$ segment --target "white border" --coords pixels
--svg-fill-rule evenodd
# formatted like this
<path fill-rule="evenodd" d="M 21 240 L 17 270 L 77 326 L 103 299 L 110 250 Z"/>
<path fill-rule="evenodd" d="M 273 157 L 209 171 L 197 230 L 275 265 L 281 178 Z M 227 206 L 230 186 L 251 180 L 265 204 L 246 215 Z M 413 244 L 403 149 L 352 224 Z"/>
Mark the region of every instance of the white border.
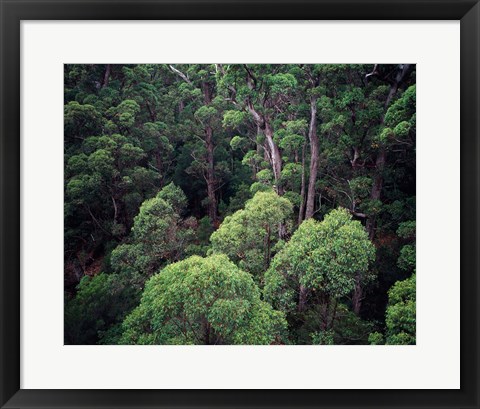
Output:
<path fill-rule="evenodd" d="M 458 22 L 81 22 L 21 22 L 22 53 L 22 264 L 21 281 L 22 303 L 21 388 L 30 388 L 385 388 L 459 388 L 459 192 L 459 59 L 460 31 Z M 417 292 L 417 345 L 408 347 L 330 346 L 290 346 L 249 347 L 243 346 L 191 347 L 63 346 L 63 63 L 129 63 L 291 62 L 314 63 L 417 63 L 417 227 Z"/>

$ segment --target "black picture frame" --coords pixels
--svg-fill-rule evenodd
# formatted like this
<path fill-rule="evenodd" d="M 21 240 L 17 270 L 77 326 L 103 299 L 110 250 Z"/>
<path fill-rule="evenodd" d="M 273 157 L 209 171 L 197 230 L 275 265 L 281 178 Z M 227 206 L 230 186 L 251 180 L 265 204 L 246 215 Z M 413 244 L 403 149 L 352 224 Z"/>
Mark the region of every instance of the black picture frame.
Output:
<path fill-rule="evenodd" d="M 1 59 L 0 199 L 0 407 L 5 408 L 251 408 L 465 408 L 479 408 L 479 295 L 479 182 L 480 146 L 479 142 L 480 86 L 480 0 L 207 0 L 60 0 L 0 0 L 1 30 Z M 461 389 L 455 390 L 176 390 L 20 390 L 20 205 L 20 20 L 165 20 L 177 19 L 194 20 L 214 19 L 349 20 L 461 20 L 461 282 Z"/>

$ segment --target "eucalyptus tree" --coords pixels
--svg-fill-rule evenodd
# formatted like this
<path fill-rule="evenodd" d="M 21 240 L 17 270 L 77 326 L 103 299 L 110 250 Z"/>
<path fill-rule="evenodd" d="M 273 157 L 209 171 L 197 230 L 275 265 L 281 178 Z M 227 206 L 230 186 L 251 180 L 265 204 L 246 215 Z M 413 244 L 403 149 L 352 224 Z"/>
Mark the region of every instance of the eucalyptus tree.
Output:
<path fill-rule="evenodd" d="M 260 134 L 259 138 L 264 138 L 264 154 L 271 166 L 275 183 L 275 189 L 280 196 L 285 192 L 282 183 L 282 171 L 283 165 L 282 152 L 278 142 L 275 137 L 275 132 L 284 120 L 288 120 L 288 112 L 296 108 L 292 102 L 295 97 L 297 80 L 294 74 L 297 67 L 289 65 L 271 65 L 265 64 L 259 65 L 249 64 L 227 65 L 217 64 L 217 76 L 219 87 L 227 99 L 240 113 L 237 117 L 252 121 L 256 126 Z"/>
<path fill-rule="evenodd" d="M 77 286 L 76 296 L 68 299 L 65 304 L 65 321 L 64 340 L 65 344 L 78 345 L 88 345 L 100 343 L 116 343 L 119 335 L 119 327 L 128 312 L 132 310 L 138 302 L 139 298 L 135 290 L 129 286 L 117 274 L 107 274 L 103 272 L 92 277 L 87 275 L 82 278 Z"/>
<path fill-rule="evenodd" d="M 365 223 L 370 239 L 374 239 L 377 231 L 378 242 L 382 242 L 384 235 L 389 233 L 384 227 L 391 225 L 394 233 L 395 229 L 391 218 L 386 217 L 386 212 L 394 201 L 404 201 L 410 194 L 411 181 L 405 183 L 407 166 L 398 166 L 399 163 L 411 163 L 414 143 L 414 89 L 403 92 L 399 87 L 404 86 L 410 73 L 410 69 L 404 72 L 403 82 L 397 82 L 398 78 L 392 76 L 400 68 L 396 66 L 376 66 L 373 73 L 364 65 L 332 65 L 320 67 L 320 84 L 317 104 L 321 147 L 320 162 L 322 163 L 321 174 L 317 184 L 321 196 L 326 204 L 321 213 L 330 207 L 342 206 L 348 209 L 354 217 Z M 360 314 L 362 301 L 365 297 L 365 288 L 359 281 L 356 286 L 355 301 L 355 311 Z M 408 96 L 409 109 L 403 109 L 403 115 L 394 115 L 396 99 L 405 100 L 404 93 Z M 393 130 L 402 121 L 402 125 L 396 130 L 400 133 L 406 131 L 401 137 L 395 136 Z M 382 195 L 384 183 L 389 183 L 388 196 Z M 377 230 L 379 220 L 383 231 Z"/>
<path fill-rule="evenodd" d="M 386 312 L 388 290 L 415 272 L 416 106 L 415 69 L 411 64 L 291 64 L 68 64 L 64 66 L 65 244 L 65 283 L 69 339 L 81 340 L 83 331 L 89 342 L 116 343 L 121 333 L 120 323 L 138 302 L 147 279 L 191 255 L 225 255 L 244 272 L 250 273 L 266 299 L 287 313 L 291 340 L 302 342 L 364 343 L 366 334 L 386 326 Z M 348 230 L 359 240 L 342 248 L 339 243 L 349 243 Z M 365 254 L 352 255 L 360 242 L 365 244 Z M 339 248 L 346 254 L 328 259 L 323 250 L 335 255 Z M 111 307 L 111 313 L 93 300 L 97 297 Z M 376 260 L 372 265 L 372 242 L 376 248 Z M 346 268 L 362 262 L 355 272 Z M 386 330 L 379 341 L 387 342 Z"/>
<path fill-rule="evenodd" d="M 321 65 L 306 65 L 302 67 L 303 80 L 306 84 L 306 96 L 309 102 L 310 114 L 308 132 L 308 136 L 310 151 L 310 160 L 308 185 L 306 193 L 305 208 L 304 218 L 307 219 L 313 217 L 316 191 L 317 174 L 318 174 L 320 147 L 318 131 L 318 98 L 325 92 L 322 88 L 322 76 L 325 66 Z M 299 215 L 299 221 L 303 219 L 303 206 Z"/>
<path fill-rule="evenodd" d="M 157 172 L 160 180 L 160 186 L 167 184 L 174 170 L 175 160 L 174 152 L 181 140 L 177 134 L 176 117 L 178 98 L 175 86 L 175 77 L 164 65 L 144 64 L 123 68 L 123 97 L 135 101 L 140 108 L 139 119 L 136 126 L 130 129 L 132 137 L 136 142 L 146 152 L 148 160 L 147 168 Z"/>
<path fill-rule="evenodd" d="M 402 345 L 414 345 L 416 342 L 416 276 L 414 273 L 412 276 L 402 281 L 398 281 L 392 286 L 388 292 L 388 303 L 386 311 L 386 326 L 385 335 L 378 332 L 370 333 L 369 342 L 373 344 Z"/>
<path fill-rule="evenodd" d="M 411 277 L 405 280 L 397 282 L 388 292 L 389 299 L 386 314 L 386 343 L 395 345 L 404 344 L 416 344 L 416 276 L 412 275 Z"/>
<path fill-rule="evenodd" d="M 408 221 L 406 222 L 400 223 L 397 234 L 405 243 L 401 249 L 397 264 L 400 269 L 409 273 L 416 273 L 416 245 L 415 241 L 416 237 L 416 225 L 415 221 Z"/>
<path fill-rule="evenodd" d="M 142 201 L 156 189 L 157 173 L 142 166 L 146 154 L 141 148 L 131 143 L 127 137 L 117 134 L 107 136 L 92 136 L 85 139 L 81 146 L 82 151 L 69 157 L 66 161 L 65 174 L 65 252 L 67 265 L 80 263 L 83 275 L 97 251 L 104 251 L 107 243 L 120 241 L 131 227 L 132 219 Z"/>
<path fill-rule="evenodd" d="M 114 272 L 126 276 L 131 285 L 141 290 L 146 280 L 168 262 L 180 260 L 185 254 L 185 250 L 194 237 L 194 232 L 187 220 L 182 218 L 187 200 L 182 190 L 171 183 L 158 192 L 156 196 L 143 202 L 135 219 L 130 235 L 126 241 L 115 248 L 111 255 L 111 264 Z"/>
<path fill-rule="evenodd" d="M 360 222 L 353 220 L 351 215 L 347 210 L 339 208 L 329 213 L 322 222 L 311 219 L 304 221 L 285 245 L 275 256 L 265 276 L 265 286 L 264 293 L 267 301 L 271 302 L 273 306 L 291 315 L 297 311 L 302 312 L 316 304 L 322 305 L 321 318 L 322 324 L 321 331 L 327 331 L 332 329 L 335 321 L 335 311 L 341 299 L 354 292 L 358 275 L 365 282 L 373 279 L 368 267 L 375 257 L 375 248 L 369 240 L 366 232 Z"/>
<path fill-rule="evenodd" d="M 210 240 L 212 244 L 212 253 L 224 253 L 241 268 L 257 276 L 257 281 L 261 281 L 261 273 L 267 269 L 276 248 L 279 244 L 278 226 L 285 225 L 292 215 L 292 204 L 285 198 L 271 190 L 256 193 L 253 198 L 247 201 L 244 209 L 239 210 L 232 215 L 226 217 L 218 229 L 211 235 Z"/>
<path fill-rule="evenodd" d="M 203 178 L 206 184 L 208 216 L 215 227 L 218 221 L 218 197 L 217 193 L 221 183 L 220 169 L 216 170 L 215 155 L 215 150 L 222 141 L 219 134 L 222 130 L 221 124 L 222 114 L 225 105 L 223 99 L 216 97 L 215 65 L 189 65 L 169 65 L 172 72 L 177 75 L 181 92 L 181 100 L 183 105 L 182 114 L 183 123 L 181 128 L 186 133 L 192 134 L 190 152 L 193 162 L 189 168 L 190 172 Z M 200 145 L 196 145 L 196 141 L 200 141 Z"/>
<path fill-rule="evenodd" d="M 389 128 L 401 125 L 399 129 L 403 136 L 411 131 L 414 132 L 415 126 L 416 111 L 415 102 L 415 87 L 409 89 L 403 98 L 403 102 L 392 104 L 400 87 L 407 83 L 407 81 L 414 67 L 410 64 L 400 64 L 393 66 L 376 64 L 372 72 L 366 75 L 389 84 L 388 94 L 387 94 L 384 105 L 384 114 L 382 118 L 382 123 L 387 127 L 379 132 L 379 140 L 377 153 L 375 163 L 375 174 L 371 190 L 371 195 L 370 197 L 372 201 L 380 201 L 384 183 L 384 173 L 387 160 L 387 153 L 392 144 L 385 138 L 389 132 Z M 367 224 L 370 239 L 374 237 L 376 224 L 376 216 L 368 217 Z M 410 122 L 408 129 L 402 129 L 404 124 L 400 125 L 401 122 L 396 114 L 399 109 L 403 114 L 402 122 L 406 121 Z M 405 107 L 405 104 L 409 105 L 409 109 Z"/>
<path fill-rule="evenodd" d="M 224 255 L 215 255 L 205 258 L 194 256 L 168 266 L 152 277 L 146 284 L 140 304 L 123 322 L 123 334 L 120 340 L 122 344 L 201 344 L 207 345 L 230 344 L 270 344 L 280 342 L 286 329 L 286 323 L 283 313 L 272 309 L 270 305 L 260 299 L 260 291 L 249 274 L 241 270 Z"/>

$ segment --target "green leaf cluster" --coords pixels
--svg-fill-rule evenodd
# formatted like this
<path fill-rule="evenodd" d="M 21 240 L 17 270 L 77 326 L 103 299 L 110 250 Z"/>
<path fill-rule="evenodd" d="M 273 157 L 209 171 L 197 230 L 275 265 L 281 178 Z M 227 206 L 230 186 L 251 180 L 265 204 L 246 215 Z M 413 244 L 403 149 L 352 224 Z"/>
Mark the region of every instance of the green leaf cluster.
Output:
<path fill-rule="evenodd" d="M 260 291 L 249 274 L 239 269 L 224 255 L 215 255 L 205 258 L 194 256 L 168 266 L 148 281 L 139 306 L 127 317 L 123 324 L 122 343 L 127 344 L 270 344 L 279 341 L 286 328 L 286 323 L 282 313 L 274 310 L 260 299 Z"/>

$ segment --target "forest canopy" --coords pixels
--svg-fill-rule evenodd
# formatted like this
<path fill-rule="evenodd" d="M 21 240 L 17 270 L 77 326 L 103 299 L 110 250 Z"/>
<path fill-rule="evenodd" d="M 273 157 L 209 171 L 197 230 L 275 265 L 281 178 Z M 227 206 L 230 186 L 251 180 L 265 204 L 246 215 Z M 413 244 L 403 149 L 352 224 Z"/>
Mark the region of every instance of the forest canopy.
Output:
<path fill-rule="evenodd" d="M 64 254 L 65 344 L 243 344 L 258 345 L 333 344 L 410 345 L 416 343 L 416 232 L 416 85 L 415 64 L 68 64 L 64 66 L 64 155 L 65 159 Z"/>

